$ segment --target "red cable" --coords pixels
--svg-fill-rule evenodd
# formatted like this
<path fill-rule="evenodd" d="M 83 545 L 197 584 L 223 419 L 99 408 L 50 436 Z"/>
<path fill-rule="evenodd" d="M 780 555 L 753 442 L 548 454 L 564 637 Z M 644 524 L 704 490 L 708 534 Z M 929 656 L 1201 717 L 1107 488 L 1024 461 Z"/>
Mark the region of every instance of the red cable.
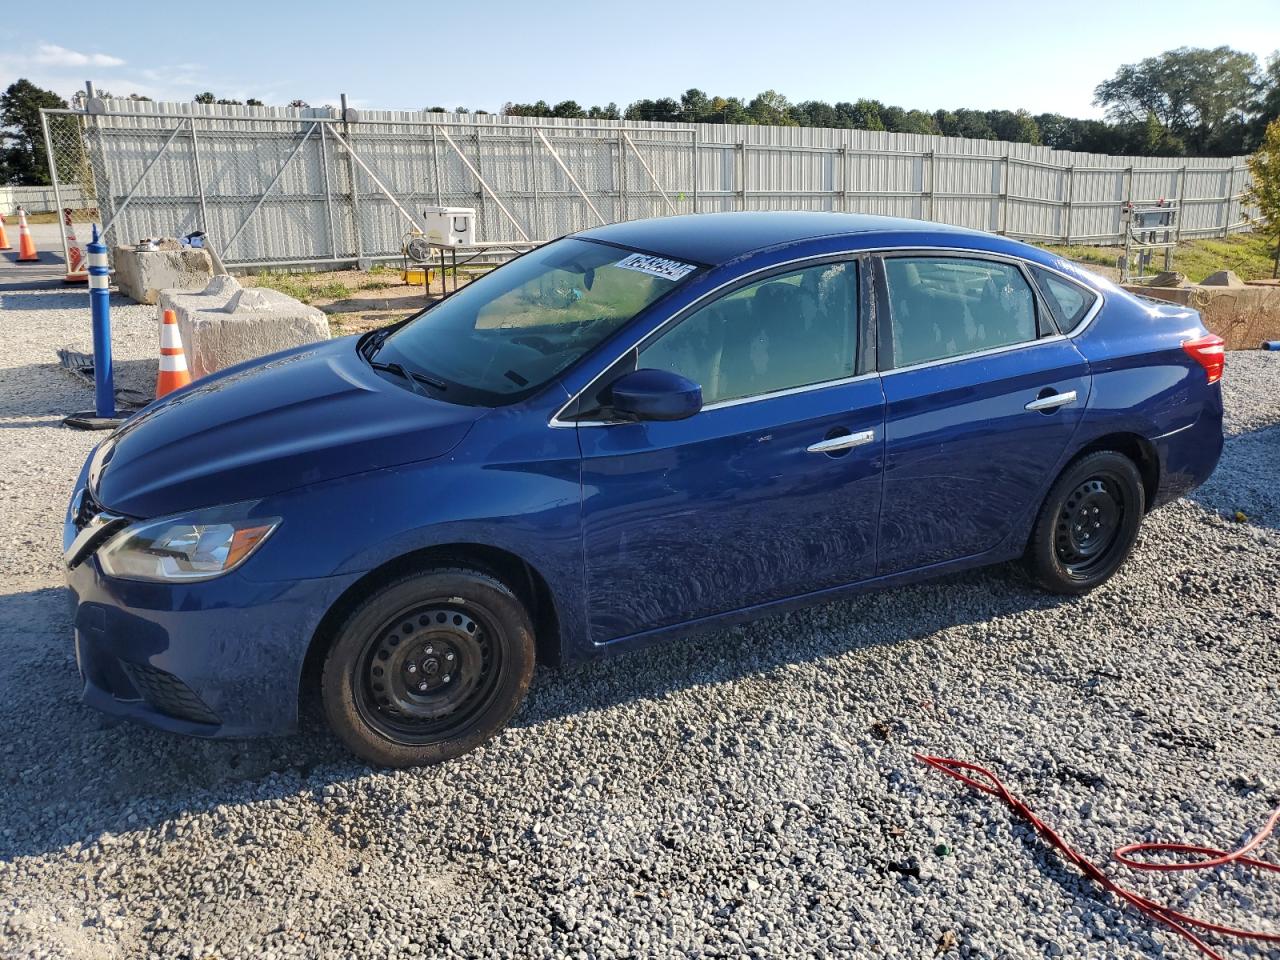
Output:
<path fill-rule="evenodd" d="M 1280 943 L 1280 934 L 1230 927 L 1195 918 L 1153 901 L 1114 882 L 1096 865 L 1086 859 L 1034 813 L 1026 803 L 1014 796 L 992 772 L 978 765 L 954 759 L 916 754 L 916 759 L 978 791 L 998 797 L 1027 822 L 1068 860 L 1101 886 L 1149 917 L 1165 925 L 1214 960 L 1226 960 L 1196 934 L 1190 927 L 1226 936 L 1269 943 Z M 1113 852 L 1113 859 L 1133 869 L 1159 871 L 1204 869 L 1236 862 L 1265 870 L 1280 872 L 1280 865 L 1245 856 L 1265 842 L 1280 821 L 1280 807 L 1269 815 L 1263 826 L 1250 841 L 1235 851 L 1226 851 L 1193 845 L 1168 843 L 1140 843 L 1123 846 Z M 1208 858 L 1189 862 L 1160 863 L 1132 859 L 1132 853 L 1172 852 Z M 990 781 L 986 784 L 961 771 L 968 771 Z"/>

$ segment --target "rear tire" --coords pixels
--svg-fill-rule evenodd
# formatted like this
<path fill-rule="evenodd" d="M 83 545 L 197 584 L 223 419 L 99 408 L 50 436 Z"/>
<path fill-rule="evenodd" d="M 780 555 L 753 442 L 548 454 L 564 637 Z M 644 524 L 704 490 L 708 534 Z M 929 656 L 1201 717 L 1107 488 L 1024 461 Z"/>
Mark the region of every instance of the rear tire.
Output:
<path fill-rule="evenodd" d="M 1087 454 L 1068 466 L 1053 485 L 1035 523 L 1024 560 L 1029 576 L 1044 589 L 1060 594 L 1077 595 L 1091 591 L 1109 579 L 1128 557 L 1136 542 L 1145 508 L 1145 490 L 1137 466 L 1125 455 L 1109 450 Z"/>
<path fill-rule="evenodd" d="M 463 568 L 427 570 L 406 576 L 376 590 L 356 608 L 341 627 L 325 659 L 321 681 L 322 700 L 329 726 L 351 751 L 372 765 L 406 767 L 444 762 L 477 748 L 504 727 L 518 708 L 531 681 L 535 660 L 534 632 L 527 611 L 507 586 L 487 573 Z"/>

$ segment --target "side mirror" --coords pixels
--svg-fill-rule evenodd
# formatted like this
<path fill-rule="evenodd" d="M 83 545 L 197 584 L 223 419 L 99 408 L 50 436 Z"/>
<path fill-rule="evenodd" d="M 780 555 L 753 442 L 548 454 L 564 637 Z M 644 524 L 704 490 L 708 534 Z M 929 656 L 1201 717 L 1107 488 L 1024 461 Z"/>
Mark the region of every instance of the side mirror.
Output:
<path fill-rule="evenodd" d="M 657 369 L 639 369 L 621 377 L 612 384 L 609 393 L 609 405 L 613 411 L 625 418 L 641 421 L 673 421 L 690 418 L 702 409 L 702 391 L 699 385 L 673 372 Z"/>

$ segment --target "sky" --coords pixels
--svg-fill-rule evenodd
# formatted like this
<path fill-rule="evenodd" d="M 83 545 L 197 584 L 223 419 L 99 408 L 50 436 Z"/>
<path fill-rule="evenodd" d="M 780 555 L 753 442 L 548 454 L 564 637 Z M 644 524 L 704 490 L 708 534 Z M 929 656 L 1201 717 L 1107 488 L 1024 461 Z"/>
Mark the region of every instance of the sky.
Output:
<path fill-rule="evenodd" d="M 336 104 L 343 91 L 353 106 L 379 109 L 468 108 L 498 111 L 505 101 L 576 100 L 584 106 L 679 95 L 689 87 L 746 100 L 771 87 L 794 101 L 875 99 L 910 109 L 1003 108 L 1100 118 L 1092 90 L 1120 66 L 1180 46 L 1230 46 L 1265 58 L 1280 49 L 1280 0 L 1221 0 L 1059 4 L 968 0 L 791 3 L 711 0 L 616 2 L 486 0 L 484 4 L 216 0 L 189 4 L 116 0 L 76 11 L 48 0 L 8 0 L 0 17 L 0 88 L 23 76 L 68 98 L 88 80 L 114 94 L 187 101 L 205 89 L 227 98 L 282 104 L 299 98 L 313 105 Z"/>

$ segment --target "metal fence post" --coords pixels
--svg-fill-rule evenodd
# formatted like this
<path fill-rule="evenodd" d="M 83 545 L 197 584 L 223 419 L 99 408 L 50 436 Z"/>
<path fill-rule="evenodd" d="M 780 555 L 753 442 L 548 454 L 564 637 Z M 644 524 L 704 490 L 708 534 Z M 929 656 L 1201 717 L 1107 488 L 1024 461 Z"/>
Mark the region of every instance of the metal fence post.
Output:
<path fill-rule="evenodd" d="M 998 231 L 1001 235 L 1008 233 L 1008 204 L 1010 161 L 1007 153 L 1001 158 L 1000 173 L 999 216 L 1000 227 Z"/>
<path fill-rule="evenodd" d="M 330 245 L 330 256 L 337 260 L 338 254 L 329 170 L 329 158 L 327 124 L 320 124 L 320 130 L 321 134 L 320 145 L 323 181 L 323 187 L 325 194 L 326 212 Z"/>
<path fill-rule="evenodd" d="M 847 144 L 841 144 L 838 154 L 839 170 L 839 195 L 840 211 L 849 213 L 849 152 Z M 835 185 L 833 182 L 833 194 Z M 835 206 L 833 197 L 833 208 Z"/>
<path fill-rule="evenodd" d="M 190 129 L 193 157 L 193 166 L 201 213 L 201 230 L 207 235 L 209 231 L 206 202 L 206 197 L 200 164 L 199 141 L 193 116 Z"/>
<path fill-rule="evenodd" d="M 1235 192 L 1234 185 L 1237 168 L 1233 165 L 1229 170 L 1227 176 L 1227 193 L 1223 200 L 1223 214 L 1222 235 L 1224 238 L 1228 236 L 1230 231 L 1231 215 L 1231 207 Z"/>
<path fill-rule="evenodd" d="M 1064 232 L 1063 241 L 1064 245 L 1070 245 L 1073 214 L 1074 186 L 1074 175 L 1075 169 L 1074 165 L 1070 165 L 1065 168 L 1066 180 L 1065 191 Z"/>
<path fill-rule="evenodd" d="M 343 138 L 350 181 L 350 192 L 354 238 L 354 251 L 359 267 L 363 258 L 363 245 L 356 166 L 352 153 L 353 147 L 353 138 L 348 117 L 347 95 L 343 92 L 340 96 L 341 121 L 343 126 Z"/>
<path fill-rule="evenodd" d="M 700 151 L 700 139 L 699 128 L 695 125 L 692 136 L 692 172 L 693 180 L 692 187 L 693 213 L 699 213 Z"/>
<path fill-rule="evenodd" d="M 1182 223 L 1184 213 L 1183 204 L 1185 192 L 1187 165 L 1184 164 L 1178 171 L 1177 186 L 1176 190 L 1177 212 L 1175 216 L 1175 243 L 1181 243 Z"/>
<path fill-rule="evenodd" d="M 620 222 L 628 219 L 626 201 L 626 160 L 624 130 L 620 127 L 617 132 L 615 145 L 617 150 L 618 202 L 618 218 Z"/>
<path fill-rule="evenodd" d="M 931 149 L 921 155 L 921 213 L 922 219 L 935 220 L 935 206 L 933 194 L 935 175 L 935 151 Z"/>
<path fill-rule="evenodd" d="M 1130 165 L 1124 169 L 1124 192 L 1125 198 L 1122 204 L 1132 206 L 1133 175 L 1134 167 Z M 1122 243 L 1126 240 L 1126 234 L 1123 216 L 1120 219 L 1120 227 L 1119 238 Z"/>
<path fill-rule="evenodd" d="M 483 149 L 483 142 L 481 136 L 481 131 L 478 126 L 475 130 L 476 158 L 477 182 L 476 196 L 477 200 L 477 219 L 479 224 L 484 225 L 486 221 L 486 205 L 484 191 L 480 184 L 483 173 L 482 159 Z"/>
<path fill-rule="evenodd" d="M 533 130 L 530 126 L 528 133 L 528 163 L 532 195 L 531 224 L 536 235 L 541 236 L 545 235 L 542 216 L 540 192 L 538 186 L 536 155 L 536 149 Z"/>
<path fill-rule="evenodd" d="M 48 115 L 42 109 L 40 115 L 43 134 L 55 200 L 55 208 L 59 216 L 60 229 L 64 258 L 64 263 L 70 271 L 70 252 L 61 193 L 56 159 L 54 153 L 48 125 Z"/>
<path fill-rule="evenodd" d="M 741 211 L 746 209 L 746 167 L 745 152 L 746 146 L 745 141 L 738 141 L 735 153 L 735 172 L 737 209 Z"/>
<path fill-rule="evenodd" d="M 436 125 L 432 124 L 431 129 L 431 145 L 433 164 L 436 204 L 438 206 L 443 206 L 442 191 L 442 182 Z"/>

